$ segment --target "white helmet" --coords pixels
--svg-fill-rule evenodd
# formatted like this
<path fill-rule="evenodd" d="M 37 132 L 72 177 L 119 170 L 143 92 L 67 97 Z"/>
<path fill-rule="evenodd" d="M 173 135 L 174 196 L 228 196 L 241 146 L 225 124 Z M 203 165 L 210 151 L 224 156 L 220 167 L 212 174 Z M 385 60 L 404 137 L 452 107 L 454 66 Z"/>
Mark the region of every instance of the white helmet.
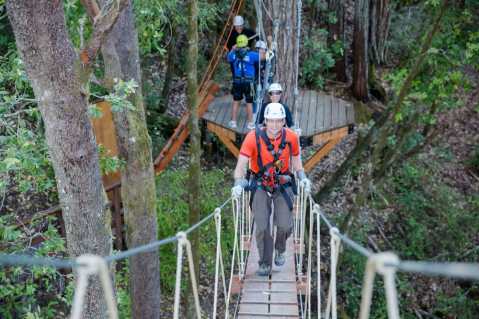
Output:
<path fill-rule="evenodd" d="M 282 92 L 283 90 L 282 91 L 282 86 L 278 83 L 273 83 L 269 86 L 268 90 L 268 94 L 269 92 L 278 91 Z"/>
<path fill-rule="evenodd" d="M 284 108 L 282 104 L 280 103 L 269 103 L 266 107 L 264 115 L 265 120 L 266 119 L 284 119 L 286 116 Z"/>
<path fill-rule="evenodd" d="M 264 49 L 266 50 L 267 48 L 266 43 L 264 41 L 260 40 L 258 40 L 255 45 L 256 48 Z"/>
<path fill-rule="evenodd" d="M 235 16 L 233 22 L 233 26 L 243 26 L 244 24 L 244 20 L 242 16 Z"/>

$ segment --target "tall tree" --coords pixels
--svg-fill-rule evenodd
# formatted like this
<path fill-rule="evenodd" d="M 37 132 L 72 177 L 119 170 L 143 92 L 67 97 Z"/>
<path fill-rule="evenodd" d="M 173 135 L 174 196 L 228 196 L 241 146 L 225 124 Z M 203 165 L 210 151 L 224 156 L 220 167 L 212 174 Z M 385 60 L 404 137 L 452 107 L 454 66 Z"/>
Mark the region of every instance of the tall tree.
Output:
<path fill-rule="evenodd" d="M 127 5 L 119 17 L 118 21 L 107 38 L 102 48 L 102 52 L 105 68 L 105 77 L 104 82 L 109 89 L 113 88 L 115 79 L 126 81 L 134 80 L 138 86 L 129 99 L 134 108 L 124 108 L 120 111 L 113 113 L 117 136 L 119 155 L 127 163 L 121 173 L 121 192 L 126 228 L 126 237 L 128 248 L 136 247 L 157 240 L 158 232 L 156 208 L 156 191 L 151 146 L 151 140 L 147 130 L 141 85 L 141 74 L 138 39 L 131 0 L 127 0 Z M 131 257 L 129 265 L 130 269 L 130 290 L 132 305 L 132 318 L 160 318 L 160 288 L 159 251 L 153 251 Z M 105 0 L 101 2 L 103 7 L 109 2 Z"/>
<path fill-rule="evenodd" d="M 122 0 L 101 14 L 97 20 L 87 46 L 81 50 L 81 58 L 77 55 L 68 35 L 62 1 L 38 0 L 33 1 L 19 0 L 10 0 L 6 2 L 7 12 L 15 35 L 17 46 L 38 103 L 45 126 L 45 135 L 55 173 L 59 198 L 65 223 L 68 254 L 73 257 L 87 253 L 101 255 L 110 255 L 112 248 L 110 215 L 101 180 L 96 143 L 87 111 L 88 105 L 88 94 L 85 90 L 91 69 L 91 62 L 96 55 L 104 38 L 114 24 L 123 5 Z M 106 306 L 99 281 L 91 281 L 86 296 L 83 318 L 105 318 Z"/>
<path fill-rule="evenodd" d="M 335 21 L 328 21 L 328 45 L 331 46 L 336 42 L 339 41 L 344 49 L 343 51 L 343 55 L 336 58 L 334 69 L 336 75 L 336 79 L 341 82 L 347 82 L 346 65 L 346 59 L 345 36 L 345 5 L 344 0 L 329 0 L 328 5 L 329 11 L 335 13 Z"/>
<path fill-rule="evenodd" d="M 370 6 L 370 25 L 369 40 L 370 56 L 372 61 L 377 65 L 385 62 L 386 52 L 386 44 L 389 31 L 390 21 L 390 0 L 377 0 L 375 1 L 371 1 Z"/>
<path fill-rule="evenodd" d="M 357 100 L 366 101 L 369 99 L 368 86 L 368 65 L 369 61 L 368 56 L 368 45 L 369 23 L 369 0 L 357 0 L 355 3 L 354 26 L 353 43 L 353 58 L 354 62 L 353 67 L 352 90 L 353 95 Z"/>
<path fill-rule="evenodd" d="M 188 5 L 188 26 L 187 37 L 188 45 L 186 70 L 187 76 L 187 101 L 190 111 L 189 123 L 190 139 L 190 147 L 189 151 L 190 155 L 189 178 L 188 186 L 189 220 L 190 225 L 197 223 L 200 219 L 200 183 L 201 165 L 200 161 L 201 157 L 201 132 L 199 128 L 197 88 L 198 90 L 197 77 L 198 45 L 198 7 L 197 0 L 189 0 Z M 191 234 L 191 240 L 196 278 L 199 278 L 199 232 L 196 231 Z M 190 292 L 188 306 L 188 317 L 194 317 L 194 301 Z M 192 292 L 192 289 L 187 290 Z"/>
<path fill-rule="evenodd" d="M 295 62 L 299 47 L 297 41 L 297 22 L 298 17 L 297 13 L 298 5 L 298 0 L 265 0 L 267 10 L 273 21 L 273 25 L 266 29 L 271 35 L 274 31 L 274 24 L 278 23 L 278 29 L 276 41 L 277 46 L 276 51 L 277 58 L 276 65 L 276 76 L 275 81 L 280 82 L 283 87 L 283 95 L 285 102 L 292 106 L 294 105 L 294 98 L 295 80 L 298 72 Z"/>

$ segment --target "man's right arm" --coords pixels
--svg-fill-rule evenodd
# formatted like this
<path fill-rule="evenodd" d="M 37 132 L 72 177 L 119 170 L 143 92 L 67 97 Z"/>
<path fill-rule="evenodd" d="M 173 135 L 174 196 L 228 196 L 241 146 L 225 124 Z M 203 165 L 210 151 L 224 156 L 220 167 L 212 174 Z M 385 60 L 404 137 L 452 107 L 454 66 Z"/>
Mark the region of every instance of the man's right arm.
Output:
<path fill-rule="evenodd" d="M 236 167 L 234 171 L 234 179 L 236 180 L 240 179 L 245 178 L 248 165 L 249 161 L 249 158 L 244 155 L 240 154 L 239 155 Z"/>

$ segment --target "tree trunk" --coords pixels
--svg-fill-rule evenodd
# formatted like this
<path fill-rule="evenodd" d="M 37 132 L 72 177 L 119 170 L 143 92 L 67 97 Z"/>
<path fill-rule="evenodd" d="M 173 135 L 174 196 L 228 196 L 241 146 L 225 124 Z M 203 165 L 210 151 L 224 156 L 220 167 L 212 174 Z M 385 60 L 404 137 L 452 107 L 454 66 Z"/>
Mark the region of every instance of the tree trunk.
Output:
<path fill-rule="evenodd" d="M 354 97 L 359 100 L 365 102 L 369 100 L 368 91 L 368 47 L 369 13 L 369 0 L 357 0 L 355 3 L 354 30 L 353 39 L 353 53 L 354 61 L 353 68 L 352 91 Z"/>
<path fill-rule="evenodd" d="M 102 49 L 105 67 L 105 81 L 111 88 L 115 78 L 126 81 L 134 80 L 139 86 L 129 99 L 134 106 L 134 110 L 125 109 L 113 113 L 120 157 L 126 161 L 126 166 L 121 172 L 121 194 L 125 219 L 127 244 L 130 249 L 157 240 L 156 192 L 151 149 L 151 141 L 147 130 L 141 86 L 141 74 L 138 41 L 131 1 L 127 6 L 118 19 L 117 23 L 108 37 Z M 160 288 L 159 251 L 155 251 L 130 257 L 130 289 L 132 304 L 132 318 L 160 318 Z"/>
<path fill-rule="evenodd" d="M 200 183 L 201 165 L 200 161 L 201 157 L 201 133 L 199 127 L 199 122 L 197 109 L 198 105 L 197 92 L 197 72 L 198 50 L 198 7 L 197 0 L 190 0 L 188 4 L 188 29 L 187 33 L 188 47 L 186 71 L 187 75 L 187 104 L 190 110 L 189 126 L 190 134 L 190 147 L 189 151 L 190 155 L 189 178 L 188 187 L 189 219 L 190 226 L 196 223 L 200 220 Z M 190 240 L 191 240 L 196 278 L 199 278 L 199 229 L 191 234 Z M 192 289 L 188 289 L 189 293 L 188 300 L 187 317 L 191 318 L 195 317 L 194 304 Z M 191 288 L 191 281 L 188 286 Z"/>
<path fill-rule="evenodd" d="M 389 0 L 379 0 L 377 1 L 371 1 L 370 14 L 370 37 L 369 42 L 370 52 L 370 56 L 373 62 L 377 65 L 381 64 L 385 62 L 386 48 L 386 43 L 389 31 L 390 21 L 390 7 Z"/>
<path fill-rule="evenodd" d="M 87 112 L 88 103 L 87 98 L 82 92 L 82 85 L 79 74 L 81 67 L 77 56 L 68 36 L 63 9 L 63 2 L 47 0 L 25 1 L 11 0 L 6 3 L 9 18 L 14 32 L 18 49 L 36 97 L 45 125 L 46 140 L 55 174 L 59 198 L 65 223 L 68 254 L 73 257 L 87 253 L 108 256 L 112 250 L 111 217 L 106 205 L 106 199 L 103 189 L 99 166 L 97 148 L 90 121 Z M 96 319 L 105 317 L 106 306 L 99 280 L 92 280 L 88 286 L 82 318 Z"/>
<path fill-rule="evenodd" d="M 337 41 L 341 41 L 343 49 L 343 55 L 338 57 L 335 62 L 334 70 L 336 75 L 336 80 L 342 82 L 347 82 L 346 66 L 346 56 L 345 33 L 345 9 L 344 0 L 329 0 L 328 6 L 330 12 L 335 12 L 336 18 L 336 22 L 333 24 L 329 24 L 329 31 L 328 42 L 329 46 L 333 45 Z"/>
<path fill-rule="evenodd" d="M 279 30 L 276 41 L 277 45 L 276 53 L 277 57 L 276 63 L 277 67 L 276 75 L 274 81 L 279 82 L 283 88 L 283 101 L 294 108 L 294 99 L 295 79 L 297 75 L 297 71 L 295 66 L 296 56 L 298 52 L 297 39 L 297 6 L 298 4 L 296 0 L 267 0 L 266 5 L 268 10 L 271 14 L 273 21 L 279 21 Z"/>

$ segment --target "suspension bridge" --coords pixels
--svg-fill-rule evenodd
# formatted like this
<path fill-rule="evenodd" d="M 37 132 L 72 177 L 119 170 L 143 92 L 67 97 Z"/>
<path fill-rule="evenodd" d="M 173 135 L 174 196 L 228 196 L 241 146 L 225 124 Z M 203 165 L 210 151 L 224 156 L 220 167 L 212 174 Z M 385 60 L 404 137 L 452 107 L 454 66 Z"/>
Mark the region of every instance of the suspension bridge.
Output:
<path fill-rule="evenodd" d="M 110 264 L 142 253 L 157 250 L 163 245 L 176 244 L 177 261 L 174 296 L 173 318 L 180 318 L 181 283 L 186 280 L 183 276 L 184 262 L 188 267 L 188 272 L 193 294 L 196 317 L 201 319 L 206 311 L 214 318 L 328 318 L 336 319 L 338 314 L 337 279 L 338 258 L 344 248 L 350 249 L 367 259 L 358 318 L 363 319 L 369 318 L 374 281 L 377 274 L 383 277 L 387 306 L 388 318 L 400 319 L 399 302 L 395 281 L 397 272 L 419 273 L 430 276 L 441 276 L 471 280 L 479 280 L 479 264 L 461 263 L 438 263 L 418 261 L 403 261 L 393 252 L 374 252 L 367 249 L 344 234 L 330 221 L 309 193 L 299 185 L 293 211 L 294 223 L 292 234 L 287 242 L 286 263 L 281 267 L 274 267 L 271 274 L 266 277 L 257 277 L 258 254 L 254 236 L 254 217 L 249 207 L 249 193 L 245 192 L 239 197 L 230 197 L 195 225 L 169 237 L 108 256 L 84 255 L 74 259 L 43 258 L 24 255 L 0 254 L 0 266 L 43 266 L 76 270 L 76 284 L 70 318 L 75 319 L 81 318 L 89 280 L 92 276 L 98 276 L 104 291 L 109 318 L 118 319 L 117 303 L 111 281 Z M 311 134 L 317 143 L 326 143 L 314 158 L 316 162 L 331 150 L 348 131 L 348 127 L 353 121 L 349 105 L 330 99 L 329 104 L 322 102 L 316 103 L 325 106 L 320 116 L 311 116 L 310 111 L 298 114 L 304 108 L 294 107 L 296 123 L 306 123 L 305 134 Z M 198 291 L 198 279 L 195 275 L 189 234 L 207 224 L 214 222 L 216 230 L 216 246 L 213 301 L 212 309 L 204 309 Z M 224 113 L 220 121 L 218 112 L 206 113 L 219 87 L 211 81 L 214 72 L 220 62 L 232 20 L 242 7 L 243 0 L 234 0 L 231 6 L 229 15 L 212 58 L 200 84 L 198 113 L 210 123 L 209 129 L 216 133 L 229 149 L 234 153 L 228 133 L 221 126 L 228 114 Z M 187 112 L 181 119 L 178 126 L 154 163 L 157 175 L 164 170 L 188 135 L 187 125 L 189 117 Z M 234 225 L 233 250 L 229 256 L 222 256 L 222 223 L 229 218 Z M 260 0 L 255 0 L 254 4 L 260 25 L 259 33 L 263 35 L 262 19 L 264 3 Z M 298 57 L 296 53 L 295 68 L 295 94 L 299 101 L 306 99 L 304 92 L 300 94 L 297 85 Z M 329 260 L 325 263 L 321 258 L 321 248 L 328 240 L 330 249 Z M 299 51 L 301 17 L 301 0 L 298 8 L 297 47 Z M 329 266 L 330 277 L 327 283 L 321 282 L 321 271 Z M 318 114 L 316 104 L 312 103 L 312 95 L 318 102 L 319 98 L 309 91 L 308 104 Z M 320 227 L 327 227 L 329 231 L 328 239 L 321 238 Z M 105 188 L 118 190 L 120 184 L 117 179 Z M 313 294 L 316 298 L 316 309 L 312 308 Z M 229 270 L 224 266 L 227 257 L 230 265 Z M 261 104 L 262 95 L 258 94 L 257 104 Z M 274 23 L 274 30 L 276 34 L 278 23 Z M 234 133 L 245 134 L 242 129 Z M 326 295 L 322 296 L 321 291 L 327 291 Z M 271 14 L 265 13 L 271 20 Z M 221 299 L 225 305 L 219 305 Z M 267 87 L 267 80 L 262 87 Z M 304 167 L 312 168 L 313 164 Z"/>
<path fill-rule="evenodd" d="M 196 317 L 201 319 L 207 309 L 202 309 L 193 263 L 192 251 L 188 235 L 208 223 L 214 222 L 216 227 L 216 244 L 213 308 L 208 311 L 212 318 L 331 318 L 336 319 L 338 309 L 336 288 L 338 259 L 343 246 L 354 251 L 367 259 L 362 291 L 359 319 L 369 318 L 374 280 L 377 273 L 383 278 L 387 304 L 388 318 L 400 319 L 399 304 L 395 281 L 397 272 L 408 272 L 419 273 L 430 276 L 442 276 L 479 281 L 479 264 L 465 263 L 442 263 L 415 261 L 402 261 L 393 252 L 373 252 L 347 237 L 330 221 L 310 194 L 298 185 L 298 195 L 295 200 L 294 211 L 294 224 L 292 234 L 287 243 L 286 264 L 281 267 L 275 267 L 269 277 L 259 277 L 255 274 L 258 256 L 253 234 L 254 226 L 254 218 L 249 207 L 249 193 L 245 192 L 238 198 L 229 198 L 195 225 L 170 237 L 108 256 L 82 255 L 75 259 L 42 258 L 23 255 L 0 254 L 0 266 L 43 266 L 72 269 L 77 273 L 76 287 L 71 310 L 71 319 L 78 319 L 82 317 L 83 303 L 90 277 L 96 275 L 101 281 L 108 309 L 108 317 L 112 319 L 118 318 L 117 305 L 111 280 L 114 275 L 109 272 L 109 264 L 139 254 L 157 249 L 166 244 L 176 243 L 177 261 L 173 318 L 180 318 L 181 312 L 180 306 L 181 286 L 183 279 L 184 261 L 188 266 L 189 280 L 193 289 Z M 222 222 L 230 216 L 234 225 L 234 233 L 233 250 L 231 256 L 223 256 L 221 247 Z M 330 276 L 328 284 L 321 282 L 321 269 L 325 268 L 321 259 L 321 247 L 325 241 L 321 236 L 320 227 L 324 224 L 329 230 L 329 241 L 330 253 L 328 262 Z M 312 312 L 312 287 L 316 287 L 317 309 Z M 225 269 L 225 257 L 230 261 L 231 269 Z M 224 305 L 219 305 L 219 295 L 223 295 Z M 232 303 L 233 295 L 237 295 L 236 302 Z M 320 291 L 328 291 L 327 295 L 323 296 Z M 224 313 L 219 313 L 220 308 L 224 309 Z"/>

